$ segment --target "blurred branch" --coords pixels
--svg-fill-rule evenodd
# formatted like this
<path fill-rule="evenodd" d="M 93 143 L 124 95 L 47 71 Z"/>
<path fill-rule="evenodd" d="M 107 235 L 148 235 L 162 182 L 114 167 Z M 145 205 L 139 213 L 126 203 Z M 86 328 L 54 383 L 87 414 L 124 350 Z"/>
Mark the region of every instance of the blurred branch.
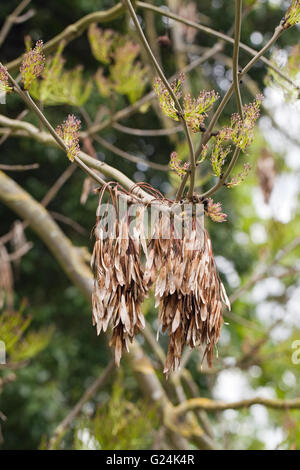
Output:
<path fill-rule="evenodd" d="M 241 29 L 242 11 L 242 0 L 235 0 L 235 35 L 234 39 L 233 60 L 233 81 L 236 99 L 239 115 L 243 121 L 243 109 L 241 96 L 239 84 L 240 79 L 239 76 L 239 49 Z"/>
<path fill-rule="evenodd" d="M 229 298 L 232 305 L 244 292 L 249 290 L 255 283 L 265 278 L 269 271 L 273 267 L 278 263 L 288 254 L 300 245 L 300 237 L 297 237 L 290 243 L 279 251 L 275 257 L 269 264 L 265 264 L 263 267 L 260 265 L 247 282 L 233 293 Z"/>
<path fill-rule="evenodd" d="M 29 242 L 27 242 L 17 250 L 15 252 L 8 254 L 6 258 L 5 257 L 5 262 L 8 261 L 14 261 L 20 258 L 26 254 L 26 253 L 32 249 L 33 245 L 33 243 Z M 1 259 L 0 262 L 1 264 Z"/>
<path fill-rule="evenodd" d="M 156 94 L 154 90 L 152 90 L 137 101 L 133 104 L 117 112 L 100 123 L 99 124 L 95 124 L 87 129 L 87 130 L 80 133 L 81 138 L 84 138 L 100 132 L 110 126 L 112 126 L 118 121 L 127 118 L 133 114 L 137 112 L 147 103 L 156 98 Z M 223 49 L 223 44 L 217 42 L 211 49 L 206 52 L 200 57 L 194 60 L 184 68 L 181 72 L 184 73 L 189 73 L 197 67 L 208 60 L 219 52 Z M 171 81 L 175 79 L 178 75 L 178 72 L 171 76 L 168 80 Z"/>
<path fill-rule="evenodd" d="M 180 404 L 175 407 L 174 414 L 181 415 L 187 412 L 187 411 L 200 409 L 212 412 L 216 412 L 231 409 L 237 409 L 248 408 L 256 404 L 260 404 L 273 409 L 300 409 L 300 398 L 283 400 L 279 399 L 270 399 L 259 397 L 248 399 L 239 401 L 226 403 L 221 401 L 216 401 L 206 398 L 193 398 L 188 400 L 184 403 Z"/>
<path fill-rule="evenodd" d="M 0 378 L 0 391 L 6 385 L 16 380 L 16 375 L 12 372 L 11 372 L 2 378 Z"/>
<path fill-rule="evenodd" d="M 95 141 L 99 143 L 102 146 L 111 152 L 125 159 L 135 163 L 141 163 L 146 165 L 150 167 L 151 168 L 156 169 L 162 171 L 169 171 L 169 167 L 168 165 L 164 165 L 147 160 L 144 159 L 130 154 L 110 143 L 101 137 L 97 135 L 92 136 L 94 137 Z"/>
<path fill-rule="evenodd" d="M 1 29 L 0 34 L 0 47 L 1 47 L 7 36 L 12 27 L 15 23 L 19 23 L 25 21 L 34 15 L 34 10 L 29 10 L 23 17 L 19 17 L 23 10 L 28 6 L 31 1 L 32 0 L 23 0 L 11 14 L 7 16 L 7 17 Z"/>
<path fill-rule="evenodd" d="M 11 129 L 7 129 L 7 131 L 3 133 L 3 134 L 0 140 L 0 145 L 2 145 L 7 139 L 10 135 L 11 133 Z M 23 118 L 27 115 L 29 111 L 28 109 L 24 109 L 16 118 L 18 120 L 23 120 Z M 1 132 L 3 130 L 1 129 L 0 129 Z"/>
<path fill-rule="evenodd" d="M 0 170 L 5 171 L 26 171 L 39 168 L 39 164 L 35 163 L 36 164 L 20 165 L 10 165 L 0 164 Z"/>
<path fill-rule="evenodd" d="M 48 450 L 55 449 L 57 445 L 62 437 L 63 433 L 67 430 L 72 422 L 78 415 L 81 411 L 85 403 L 89 400 L 95 395 L 99 388 L 103 386 L 107 381 L 109 379 L 114 368 L 114 360 L 111 360 L 107 366 L 98 378 L 93 382 L 91 386 L 87 388 L 80 400 L 78 401 L 74 407 L 64 419 L 56 428 L 52 436 L 49 441 Z"/>
<path fill-rule="evenodd" d="M 123 0 L 123 2 L 126 6 L 133 22 L 139 35 L 140 40 L 144 47 L 158 75 L 165 87 L 168 91 L 174 102 L 180 120 L 182 124 L 188 144 L 190 157 L 190 180 L 189 197 L 192 197 L 194 189 L 195 179 L 196 163 L 194 149 L 189 129 L 183 115 L 183 111 L 180 103 L 176 95 L 167 79 L 164 74 L 151 49 L 140 25 L 140 24 L 130 0 Z"/>
<path fill-rule="evenodd" d="M 102 23 L 111 21 L 115 19 L 121 15 L 124 10 L 122 5 L 123 4 L 119 3 L 111 8 L 105 11 L 99 11 L 86 15 L 76 22 L 67 26 L 62 32 L 53 38 L 49 41 L 44 44 L 43 51 L 46 53 L 51 52 L 56 49 L 60 42 L 63 41 L 67 43 L 74 39 L 83 33 L 88 27 L 91 23 L 98 22 Z M 6 64 L 7 69 L 11 71 L 17 68 L 21 65 L 23 58 L 23 54 L 21 56 L 10 62 Z"/>
<path fill-rule="evenodd" d="M 88 231 L 83 227 L 72 219 L 64 215 L 54 211 L 52 211 L 50 212 L 54 219 L 55 219 L 73 228 L 74 230 L 82 235 L 87 235 L 88 233 Z"/>
<path fill-rule="evenodd" d="M 141 331 L 146 341 L 159 361 L 163 368 L 166 358 L 164 350 L 156 340 L 151 327 L 146 321 L 145 328 Z M 187 376 L 189 373 L 186 369 L 182 368 L 176 373 L 171 373 L 169 378 L 171 386 L 175 392 L 179 403 L 185 402 L 186 398 L 186 395 L 181 383 L 181 379 L 184 374 Z M 203 447 L 207 449 L 215 449 L 217 446 L 213 439 L 213 435 L 206 432 L 207 424 L 204 413 L 198 415 L 201 425 L 205 431 L 207 435 L 199 435 L 196 439 L 201 448 Z M 197 390 L 197 386 L 192 377 L 190 376 L 189 380 L 193 387 L 193 390 Z M 191 414 L 189 418 L 191 421 L 195 421 L 195 417 Z"/>
<path fill-rule="evenodd" d="M 197 157 L 201 154 L 202 145 L 205 145 L 212 131 L 220 116 L 231 96 L 234 90 L 234 84 L 232 84 L 227 91 L 222 100 L 210 122 L 209 126 L 203 136 L 204 138 L 201 147 L 197 148 L 196 155 Z M 256 54 L 241 71 L 239 74 L 239 77 L 242 78 L 264 54 L 277 40 L 284 30 L 281 24 L 276 27 L 274 33 L 270 39 L 264 47 L 258 52 Z"/>
<path fill-rule="evenodd" d="M 129 127 L 127 127 L 118 123 L 115 123 L 111 126 L 115 129 L 121 132 L 131 135 L 139 136 L 144 137 L 150 137 L 167 136 L 178 132 L 183 131 L 183 129 L 181 125 L 177 126 L 175 126 L 165 129 L 155 129 L 151 130 L 145 129 L 137 129 Z"/>
<path fill-rule="evenodd" d="M 93 287 L 93 276 L 91 270 L 85 263 L 81 251 L 74 247 L 43 206 L 36 201 L 14 181 L 2 172 L 0 172 L 0 200 L 21 217 L 27 220 L 30 226 L 45 243 L 71 281 L 76 285 L 90 303 Z M 181 420 L 180 427 L 175 421 L 174 408 L 163 388 L 148 358 L 136 340 L 130 348 L 130 353 L 126 355 L 126 359 L 133 371 L 138 383 L 146 398 L 150 400 L 158 409 L 160 418 L 166 427 L 171 441 L 174 448 L 186 450 L 190 448 L 187 439 L 192 441 L 204 433 L 198 426 L 188 418 Z"/>
<path fill-rule="evenodd" d="M 45 208 L 49 204 L 56 195 L 61 188 L 74 172 L 76 170 L 76 166 L 69 165 L 66 169 L 60 176 L 42 199 L 41 203 Z M 0 243 L 7 243 L 13 236 L 13 230 L 11 230 L 11 231 L 1 237 L 0 238 Z M 24 231 L 28 226 L 28 223 L 24 221 L 22 222 L 23 228 Z"/>
<path fill-rule="evenodd" d="M 234 44 L 234 39 L 227 35 L 211 28 L 192 21 L 188 20 L 169 11 L 141 1 L 137 1 L 136 5 L 138 8 L 150 10 L 158 13 L 163 16 L 168 17 L 174 20 L 182 23 L 186 25 L 194 28 L 207 34 L 218 38 L 224 41 L 229 43 Z M 296 84 L 285 74 L 270 61 L 262 55 L 267 51 L 265 50 L 258 59 L 262 61 L 266 65 L 277 73 L 285 80 L 289 83 L 300 92 L 300 87 Z M 254 57 L 257 55 L 257 51 L 246 45 L 240 42 L 239 47 L 247 52 Z"/>

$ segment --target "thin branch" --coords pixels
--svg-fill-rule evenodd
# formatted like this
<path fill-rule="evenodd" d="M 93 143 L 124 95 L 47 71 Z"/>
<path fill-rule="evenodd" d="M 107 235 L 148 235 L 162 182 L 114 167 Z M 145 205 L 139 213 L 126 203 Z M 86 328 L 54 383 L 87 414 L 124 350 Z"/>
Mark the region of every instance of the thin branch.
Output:
<path fill-rule="evenodd" d="M 45 145 L 50 145 L 61 149 L 61 147 L 51 134 L 40 130 L 32 124 L 26 122 L 13 120 L 0 115 L 0 122 L 16 130 L 10 135 L 20 137 L 30 137 Z M 82 151 L 79 154 L 80 161 L 89 167 L 94 169 L 109 177 L 110 178 L 120 182 L 123 187 L 129 190 L 136 186 L 134 182 L 119 170 L 103 162 L 91 157 Z M 156 199 L 151 196 L 145 191 L 137 187 L 132 192 L 137 196 L 144 202 L 149 203 Z"/>
<path fill-rule="evenodd" d="M 67 26 L 63 31 L 46 43 L 44 44 L 43 51 L 46 53 L 52 52 L 59 45 L 62 40 L 67 43 L 81 35 L 89 26 L 91 23 L 98 22 L 102 23 L 106 22 L 110 22 L 118 17 L 124 12 L 123 4 L 119 3 L 111 8 L 105 11 L 98 11 L 87 15 L 83 17 L 76 22 Z M 22 55 L 14 60 L 6 64 L 7 70 L 12 71 L 20 66 L 22 62 L 24 56 Z"/>
<path fill-rule="evenodd" d="M 114 368 L 114 362 L 112 359 L 107 366 L 101 374 L 84 393 L 81 398 L 74 407 L 64 419 L 56 428 L 49 442 L 48 449 L 54 449 L 61 438 L 63 434 L 70 426 L 72 422 L 78 415 L 81 411 L 85 403 L 93 397 L 97 392 L 107 381 L 109 379 Z"/>
<path fill-rule="evenodd" d="M 183 131 L 183 129 L 181 125 L 165 129 L 155 129 L 151 130 L 145 129 L 140 129 L 132 128 L 122 125 L 118 123 L 115 123 L 111 126 L 115 129 L 121 132 L 131 135 L 139 136 L 144 137 L 149 137 L 168 136 L 178 132 Z"/>
<path fill-rule="evenodd" d="M 248 408 L 256 404 L 260 404 L 273 409 L 281 409 L 285 410 L 290 409 L 300 409 L 300 398 L 292 399 L 288 400 L 274 399 L 270 399 L 259 397 L 248 399 L 229 403 L 220 401 L 221 402 L 216 401 L 206 398 L 193 398 L 188 400 L 184 403 L 180 404 L 175 407 L 174 414 L 181 415 L 191 410 L 204 410 L 212 412 L 216 412 L 231 409 L 237 409 Z"/>
<path fill-rule="evenodd" d="M 137 101 L 134 104 L 122 109 L 98 124 L 95 124 L 86 130 L 80 133 L 80 137 L 83 138 L 90 136 L 102 131 L 117 122 L 123 119 L 127 118 L 136 112 L 138 112 L 143 105 L 151 101 L 156 97 L 156 93 L 152 90 Z M 186 66 L 181 72 L 186 74 L 190 72 L 200 65 L 208 60 L 219 52 L 223 49 L 223 44 L 217 42 L 212 48 L 208 50 L 200 57 L 196 59 Z M 178 73 L 174 73 L 167 81 L 171 81 L 178 77 Z"/>
<path fill-rule="evenodd" d="M 141 1 L 137 1 L 135 5 L 139 8 L 153 11 L 158 13 L 163 16 L 168 17 L 174 20 L 196 29 L 214 37 L 216 37 L 224 41 L 229 43 L 234 44 L 234 39 L 227 35 L 211 28 L 192 21 L 188 20 L 169 11 Z M 295 83 L 285 74 L 269 60 L 262 55 L 259 58 L 262 62 L 277 73 L 286 81 L 299 91 L 300 91 L 300 87 Z M 254 57 L 257 55 L 257 51 L 246 45 L 247 44 L 240 43 L 239 47 Z"/>
<path fill-rule="evenodd" d="M 257 269 L 246 283 L 238 289 L 230 296 L 230 300 L 231 304 L 237 300 L 240 296 L 257 282 L 265 278 L 272 268 L 277 264 L 287 255 L 300 245 L 300 237 L 297 237 L 290 243 L 282 249 L 278 251 L 278 252 L 274 259 L 268 264 L 264 264 L 263 269 Z"/>
<path fill-rule="evenodd" d="M 10 135 L 11 131 L 10 129 L 5 133 L 3 134 L 0 140 L 0 146 L 5 142 Z M 27 115 L 29 111 L 28 109 L 24 109 L 17 117 L 16 119 L 18 120 L 22 120 Z"/>
<path fill-rule="evenodd" d="M 18 17 L 22 12 L 29 4 L 32 0 L 23 0 L 11 14 L 7 16 L 7 17 L 1 29 L 0 34 L 0 47 L 1 47 L 13 25 L 17 22 Z"/>
<path fill-rule="evenodd" d="M 33 246 L 33 243 L 31 242 L 27 242 L 14 252 L 7 255 L 3 260 L 3 262 L 12 261 L 14 261 L 24 256 L 27 252 L 31 250 Z M 2 261 L 0 259 L 0 265 Z"/>
<path fill-rule="evenodd" d="M 54 219 L 59 221 L 73 228 L 74 230 L 83 235 L 87 235 L 88 233 L 88 231 L 83 227 L 71 218 L 64 215 L 55 211 L 52 211 L 50 212 Z"/>
<path fill-rule="evenodd" d="M 173 100 L 178 113 L 178 117 L 182 123 L 188 144 L 190 156 L 190 164 L 191 168 L 190 176 L 190 180 L 189 197 L 192 197 L 194 188 L 195 179 L 196 163 L 194 149 L 189 129 L 183 115 L 183 111 L 179 101 L 170 84 L 164 74 L 149 45 L 147 40 L 140 25 L 139 21 L 137 17 L 134 9 L 130 0 L 123 0 L 123 1 L 127 7 L 133 22 L 139 35 L 141 41 L 154 67 L 157 72 L 159 77 L 168 91 Z"/>
<path fill-rule="evenodd" d="M 0 170 L 7 171 L 26 171 L 30 170 L 37 169 L 39 168 L 39 164 L 35 163 L 36 164 L 20 165 L 10 165 L 0 164 Z"/>
<path fill-rule="evenodd" d="M 36 114 L 40 121 L 48 130 L 52 136 L 61 148 L 67 153 L 68 151 L 64 142 L 49 122 L 45 116 L 33 100 L 28 92 L 22 90 L 18 84 L 8 72 L 9 79 L 14 86 L 14 88 L 17 93 L 23 100 L 32 111 Z M 93 179 L 102 186 L 106 182 L 93 171 L 77 156 L 74 157 L 74 162 L 85 172 Z"/>
<path fill-rule="evenodd" d="M 239 49 L 241 29 L 242 9 L 242 0 L 235 0 L 235 35 L 234 39 L 233 62 L 233 81 L 236 99 L 239 114 L 242 120 L 243 118 L 243 111 L 242 102 L 239 84 L 240 79 L 239 76 Z"/>
<path fill-rule="evenodd" d="M 125 159 L 135 163 L 142 163 L 154 169 L 156 169 L 162 171 L 169 171 L 169 167 L 168 165 L 164 165 L 147 160 L 141 158 L 130 154 L 110 143 L 101 137 L 97 135 L 94 135 L 93 137 L 95 141 L 96 141 L 102 146 L 107 149 L 111 152 Z"/>
<path fill-rule="evenodd" d="M 202 136 L 201 142 L 196 152 L 196 158 L 198 158 L 201 153 L 203 147 L 208 141 L 210 137 L 214 127 L 231 96 L 234 90 L 234 82 L 232 84 L 224 96 L 220 104 L 211 120 L 209 125 L 206 131 Z M 273 45 L 284 30 L 281 24 L 277 26 L 272 37 L 268 42 L 257 54 L 243 69 L 239 74 L 240 78 L 247 73 L 263 54 Z M 220 178 L 218 182 L 210 189 L 201 195 L 203 197 L 207 197 L 215 193 L 225 182 L 231 171 L 234 167 L 237 160 L 239 156 L 240 150 L 236 147 L 234 154 L 230 163 L 225 173 Z"/>
<path fill-rule="evenodd" d="M 203 136 L 204 138 L 202 145 L 206 144 L 208 139 L 220 116 L 231 96 L 234 90 L 234 84 L 232 84 L 227 91 L 222 100 L 210 122 L 209 126 Z M 259 59 L 276 41 L 284 30 L 281 24 L 276 28 L 272 37 L 268 42 L 256 55 L 242 70 L 239 74 L 239 77 L 242 78 L 253 66 Z M 197 159 L 201 152 L 202 147 L 203 146 L 199 147 L 196 152 Z"/>

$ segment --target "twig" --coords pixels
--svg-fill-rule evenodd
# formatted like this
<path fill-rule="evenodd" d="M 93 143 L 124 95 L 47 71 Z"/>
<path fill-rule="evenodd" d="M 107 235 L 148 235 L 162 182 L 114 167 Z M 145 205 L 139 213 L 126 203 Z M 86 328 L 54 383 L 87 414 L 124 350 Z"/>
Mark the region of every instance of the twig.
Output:
<path fill-rule="evenodd" d="M 46 53 L 52 52 L 59 45 L 62 40 L 67 43 L 82 34 L 88 27 L 91 23 L 98 22 L 108 22 L 113 20 L 122 14 L 122 12 L 125 10 L 120 2 L 111 8 L 105 11 L 98 11 L 87 15 L 83 17 L 76 22 L 67 26 L 63 31 L 49 41 L 44 44 L 43 51 Z M 11 71 L 17 68 L 21 65 L 23 58 L 23 54 L 14 60 L 6 64 L 7 69 Z"/>
<path fill-rule="evenodd" d="M 137 7 L 143 9 L 151 10 L 156 12 L 163 16 L 168 17 L 174 20 L 182 23 L 199 30 L 207 34 L 218 38 L 224 41 L 229 43 L 234 44 L 234 39 L 230 37 L 230 36 L 198 23 L 188 20 L 169 11 L 141 1 L 137 1 L 136 4 Z M 262 55 L 259 58 L 262 62 L 281 76 L 285 80 L 289 83 L 296 89 L 300 92 L 300 87 L 296 84 L 285 74 L 269 60 Z M 247 44 L 240 43 L 239 47 L 254 57 L 257 55 L 257 51 L 246 45 Z"/>
<path fill-rule="evenodd" d="M 204 139 L 201 145 L 205 145 L 210 135 L 222 112 L 230 98 L 234 90 L 234 84 L 232 84 L 227 91 L 222 100 L 210 122 L 210 123 L 206 131 L 203 135 Z M 242 70 L 239 74 L 239 77 L 242 78 L 252 67 L 267 50 L 273 45 L 284 30 L 281 24 L 277 26 L 272 37 L 268 42 L 256 55 Z M 197 149 L 196 154 L 197 159 L 201 152 L 202 146 Z"/>
<path fill-rule="evenodd" d="M 156 97 L 156 93 L 152 90 L 137 101 L 134 104 L 122 109 L 123 110 L 118 111 L 112 116 L 109 117 L 99 124 L 95 124 L 86 130 L 80 133 L 81 138 L 85 138 L 86 136 L 90 136 L 102 131 L 108 127 L 111 126 L 118 121 L 127 118 L 136 112 L 139 111 L 142 106 L 152 100 Z M 205 52 L 202 57 L 197 58 L 185 67 L 182 71 L 182 73 L 188 73 L 190 72 L 200 65 L 205 62 L 223 49 L 223 44 L 217 43 L 210 49 Z M 175 79 L 178 75 L 178 73 L 174 73 L 167 81 L 171 81 Z"/>
<path fill-rule="evenodd" d="M 130 0 L 123 0 L 123 2 L 127 7 L 133 22 L 139 35 L 141 41 L 152 62 L 154 67 L 157 72 L 159 77 L 168 91 L 173 100 L 178 113 L 178 117 L 182 123 L 183 127 L 186 137 L 188 143 L 190 156 L 190 180 L 189 197 L 192 197 L 194 189 L 195 180 L 196 164 L 194 149 L 189 129 L 183 115 L 183 111 L 178 99 L 172 88 L 170 84 L 166 78 L 149 45 L 141 27 L 139 21 L 137 17 L 134 9 Z"/>
<path fill-rule="evenodd" d="M 23 0 L 17 7 L 6 19 L 1 29 L 0 36 L 0 47 L 1 47 L 7 36 L 14 23 L 16 23 L 17 18 L 28 5 L 31 1 L 32 0 Z M 27 17 L 25 20 L 28 19 Z"/>
<path fill-rule="evenodd" d="M 236 301 L 238 297 L 246 291 L 248 291 L 250 287 L 260 280 L 262 280 L 271 269 L 273 267 L 283 259 L 283 258 L 297 247 L 300 246 L 300 237 L 297 237 L 290 243 L 278 252 L 274 259 L 268 265 L 264 264 L 264 268 L 260 271 L 257 269 L 248 281 L 242 286 L 238 289 L 230 296 L 230 300 L 231 304 Z"/>
<path fill-rule="evenodd" d="M 74 230 L 83 235 L 85 235 L 89 232 L 86 229 L 72 219 L 64 215 L 54 211 L 51 211 L 50 213 L 53 217 L 55 219 L 73 228 Z"/>
<path fill-rule="evenodd" d="M 97 135 L 94 135 L 93 137 L 95 141 L 96 141 L 102 146 L 109 150 L 111 152 L 125 159 L 135 163 L 142 163 L 154 169 L 156 169 L 162 171 L 169 171 L 169 169 L 168 165 L 164 165 L 160 164 L 147 160 L 145 160 L 139 157 L 130 154 L 110 143 L 101 137 Z"/>
<path fill-rule="evenodd" d="M 3 134 L 0 140 L 0 145 L 2 145 L 7 139 L 10 135 L 11 133 L 11 129 L 10 129 L 5 133 Z M 18 120 L 22 120 L 28 113 L 29 111 L 28 109 L 24 109 L 17 117 L 16 119 Z"/>
<path fill-rule="evenodd" d="M 243 113 L 242 102 L 239 84 L 240 79 L 239 78 L 239 49 L 241 29 L 242 7 L 242 0 L 235 0 L 235 35 L 234 39 L 233 62 L 233 81 L 236 99 L 239 115 L 243 121 Z"/>
<path fill-rule="evenodd" d="M 206 398 L 193 398 L 188 400 L 184 403 L 180 404 L 175 407 L 174 414 L 181 415 L 191 410 L 205 410 L 213 412 L 222 411 L 230 409 L 235 409 L 248 408 L 256 404 L 260 404 L 273 409 L 300 409 L 300 398 L 292 399 L 288 400 L 274 399 L 270 399 L 259 397 L 248 399 L 234 402 L 221 402 L 216 401 Z"/>
<path fill-rule="evenodd" d="M 36 164 L 20 165 L 10 165 L 0 164 L 0 170 L 7 171 L 26 171 L 39 168 L 39 164 L 35 163 Z"/>
<path fill-rule="evenodd" d="M 5 257 L 4 262 L 10 261 L 14 261 L 20 258 L 26 254 L 26 253 L 32 249 L 33 245 L 33 243 L 29 242 L 27 242 L 17 250 L 15 252 L 11 253 Z M 0 259 L 0 263 L 1 265 L 1 261 Z"/>
<path fill-rule="evenodd" d="M 89 399 L 93 397 L 100 387 L 101 387 L 106 383 L 110 376 L 114 368 L 114 362 L 112 359 L 102 373 L 84 393 L 80 400 L 79 400 L 75 406 L 60 424 L 56 428 L 49 442 L 48 449 L 53 449 L 56 445 L 59 440 L 66 429 L 68 429 L 71 423 L 81 411 L 84 405 Z"/>
<path fill-rule="evenodd" d="M 32 111 L 36 114 L 40 121 L 48 130 L 52 136 L 61 148 L 67 153 L 67 149 L 65 144 L 61 137 L 57 133 L 45 116 L 30 96 L 28 92 L 22 90 L 18 84 L 8 72 L 9 79 L 14 86 L 14 88 L 17 93 L 23 100 Z M 77 156 L 74 157 L 74 162 L 85 172 L 93 179 L 98 182 L 102 186 L 106 182 L 93 171 Z"/>
<path fill-rule="evenodd" d="M 118 123 L 115 123 L 111 126 L 115 129 L 121 132 L 131 135 L 139 136 L 144 137 L 151 137 L 166 136 L 171 135 L 178 132 L 183 131 L 183 129 L 181 125 L 165 129 L 155 129 L 151 130 L 145 129 L 140 129 L 132 128 L 122 125 Z"/>

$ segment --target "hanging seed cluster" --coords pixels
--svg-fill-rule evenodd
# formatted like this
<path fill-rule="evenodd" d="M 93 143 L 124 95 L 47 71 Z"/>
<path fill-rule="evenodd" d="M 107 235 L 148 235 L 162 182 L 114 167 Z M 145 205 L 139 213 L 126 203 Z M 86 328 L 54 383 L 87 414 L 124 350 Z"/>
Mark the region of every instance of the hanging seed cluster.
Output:
<path fill-rule="evenodd" d="M 184 345 L 194 348 L 203 345 L 208 364 L 212 365 L 214 347 L 218 341 L 223 321 L 222 314 L 223 303 L 230 310 L 230 304 L 223 285 L 218 277 L 209 236 L 203 228 L 198 226 L 199 222 L 195 218 L 191 232 L 178 237 L 174 223 L 168 221 L 168 228 L 166 218 L 160 216 L 156 222 L 150 240 L 146 246 L 143 224 L 145 209 L 141 205 L 132 235 L 129 230 L 130 220 L 128 213 L 122 218 L 114 222 L 115 236 L 104 237 L 102 217 L 98 216 L 95 228 L 95 243 L 92 260 L 95 277 L 93 296 L 93 322 L 97 327 L 97 334 L 111 326 L 113 331 L 111 343 L 115 348 L 115 361 L 119 364 L 123 349 L 129 350 L 129 344 L 145 324 L 141 306 L 151 285 L 155 284 L 155 295 L 158 312 L 159 329 L 168 334 L 169 342 L 164 371 L 166 375 L 179 367 Z M 168 201 L 162 199 L 161 204 L 168 208 Z"/>
<path fill-rule="evenodd" d="M 105 233 L 100 215 L 94 231 L 96 239 L 91 262 L 94 272 L 95 280 L 92 298 L 93 318 L 93 324 L 96 325 L 98 336 L 103 329 L 104 333 L 110 325 L 113 331 L 110 345 L 115 347 L 115 363 L 119 365 L 123 349 L 129 350 L 129 344 L 137 333 L 146 326 L 141 307 L 148 290 L 143 281 L 144 270 L 141 261 L 141 243 L 143 223 L 137 224 L 133 238 L 129 232 L 129 226 L 130 220 L 127 212 L 119 221 L 117 217 L 111 228 L 111 233 Z M 115 208 L 117 202 L 115 193 L 112 198 Z M 137 218 L 141 220 L 141 213 Z M 102 197 L 98 199 L 101 203 Z"/>

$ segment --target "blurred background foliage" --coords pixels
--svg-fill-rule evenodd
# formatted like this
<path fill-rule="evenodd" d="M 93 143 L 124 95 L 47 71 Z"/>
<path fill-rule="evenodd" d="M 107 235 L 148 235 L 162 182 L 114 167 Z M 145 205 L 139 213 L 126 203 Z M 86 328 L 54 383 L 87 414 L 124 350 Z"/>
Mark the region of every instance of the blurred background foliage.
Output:
<path fill-rule="evenodd" d="M 3 438 L 1 449 L 27 449 L 44 448 L 56 427 L 109 362 L 110 352 L 102 334 L 98 339 L 92 326 L 90 307 L 66 277 L 48 250 L 32 231 L 27 228 L 25 237 L 34 245 L 13 268 L 13 310 L 2 307 L 0 315 L 0 339 L 6 341 L 8 364 L 19 363 L 14 380 L 0 390 L 0 409 L 8 419 L 1 424 Z M 212 371 L 200 368 L 201 353 L 192 352 L 187 367 L 197 384 L 199 396 L 232 399 L 255 395 L 259 392 L 269 397 L 289 398 L 300 396 L 299 365 L 292 363 L 292 341 L 299 338 L 299 245 L 262 281 L 249 289 L 234 302 L 232 317 L 227 317 L 219 347 L 219 356 Z M 221 189 L 216 197 L 228 215 L 228 222 L 221 224 L 207 222 L 221 276 L 229 293 L 234 293 L 250 279 L 254 270 L 272 263 L 275 255 L 299 235 L 299 168 L 289 164 L 287 153 L 293 142 L 286 140 L 286 151 L 271 145 L 270 128 L 275 129 L 267 108 L 262 110 L 262 125 L 256 126 L 254 142 L 235 170 L 240 172 L 244 162 L 251 162 L 252 170 L 244 183 L 235 189 Z M 122 371 L 113 374 L 97 394 L 88 402 L 59 443 L 60 448 L 145 449 L 164 445 L 164 436 L 154 409 L 146 403 L 128 366 L 122 360 Z M 269 411 L 258 405 L 246 411 L 229 411 L 209 415 L 215 439 L 221 447 L 246 449 L 281 448 L 300 448 L 299 411 Z M 70 0 L 46 2 L 35 0 L 29 5 L 37 12 L 28 21 L 13 27 L 0 51 L 1 61 L 5 63 L 19 56 L 25 49 L 24 38 L 29 35 L 34 43 L 38 38 L 46 42 L 70 24 L 90 12 L 110 8 L 113 2 L 102 0 Z M 39 169 L 10 175 L 35 198 L 40 201 L 69 164 L 61 151 L 26 139 L 9 138 L 1 145 L 1 164 L 39 163 Z M 91 192 L 84 205 L 80 201 L 85 175 L 77 169 L 49 205 L 50 212 L 68 217 L 79 225 L 58 222 L 75 245 L 92 248 L 91 231 L 94 225 L 97 197 Z M 183 160 L 188 157 L 182 134 L 165 137 L 136 137 L 109 127 L 100 133 L 107 141 L 130 153 L 160 164 L 168 164 L 170 155 L 175 149 Z M 265 43 L 284 14 L 289 2 L 259 0 L 244 2 L 249 11 L 243 23 L 241 41 L 257 49 Z M 46 115 L 54 126 L 63 121 L 69 112 L 84 120 L 86 113 L 94 120 L 101 105 L 102 118 L 128 105 L 138 97 L 129 92 L 110 91 L 108 96 L 100 95 L 94 80 L 83 109 L 70 104 L 54 105 L 46 108 Z M 276 217 L 276 210 L 267 210 L 271 203 L 264 199 L 266 187 L 260 178 L 258 162 L 264 159 L 263 155 L 269 155 L 276 170 L 269 193 L 281 174 L 297 178 L 297 188 L 288 218 Z M 171 198 L 179 182 L 175 174 L 155 170 L 142 163 L 136 164 L 121 158 L 94 141 L 97 157 L 118 168 L 135 181 L 146 181 Z M 217 90 L 222 96 L 231 79 L 230 67 L 217 56 L 191 72 L 188 81 L 194 95 L 204 88 Z M 100 65 L 91 52 L 87 32 L 64 47 L 65 70 L 79 66 L 83 89 L 96 73 Z M 198 7 L 199 20 L 219 31 L 228 31 L 234 22 L 234 3 L 223 0 L 204 1 Z M 155 32 L 151 31 L 152 41 L 158 36 L 170 35 L 171 44 L 168 48 L 157 45 L 167 77 L 175 72 L 178 62 L 172 41 L 173 22 L 154 15 Z M 122 121 L 122 125 L 142 129 L 160 129 L 165 123 L 154 103 Z M 217 40 L 197 31 L 190 43 L 186 38 L 183 61 L 188 63 L 206 48 L 214 45 Z M 299 39 L 299 29 L 293 28 L 281 37 L 276 48 L 288 56 Z M 137 37 L 123 16 L 105 26 L 135 42 Z M 0 109 L 4 115 L 14 118 L 24 109 L 21 101 L 13 94 Z M 249 74 L 262 92 L 274 77 L 265 80 L 266 68 L 260 61 Z M 10 231 L 17 216 L 0 204 L 1 236 Z M 211 184 L 211 166 L 204 162 L 197 184 L 207 190 Z M 147 320 L 155 329 L 157 325 L 153 299 L 148 299 L 144 308 Z M 19 4 L 14 0 L 1 4 L 0 23 Z M 254 101 L 246 79 L 242 85 L 243 103 Z M 225 125 L 236 106 L 232 98 L 220 123 Z M 281 198 L 285 199 L 287 179 L 281 181 Z M 249 56 L 241 50 L 240 66 L 247 63 Z M 10 373 L 9 367 L 0 366 L 0 378 Z M 139 340 L 157 365 L 152 353 L 141 336 Z M 37 118 L 29 113 L 26 120 L 38 126 Z M 231 57 L 232 47 L 226 45 L 222 54 Z M 182 14 L 191 2 L 181 0 Z M 159 342 L 166 348 L 168 338 L 162 337 Z M 142 86 L 151 91 L 150 80 Z M 158 7 L 166 2 L 152 1 Z M 104 77 L 110 75 L 104 65 Z M 82 88 L 74 93 L 82 96 Z M 275 320 L 279 323 L 270 331 Z M 139 60 L 146 61 L 142 53 Z"/>

